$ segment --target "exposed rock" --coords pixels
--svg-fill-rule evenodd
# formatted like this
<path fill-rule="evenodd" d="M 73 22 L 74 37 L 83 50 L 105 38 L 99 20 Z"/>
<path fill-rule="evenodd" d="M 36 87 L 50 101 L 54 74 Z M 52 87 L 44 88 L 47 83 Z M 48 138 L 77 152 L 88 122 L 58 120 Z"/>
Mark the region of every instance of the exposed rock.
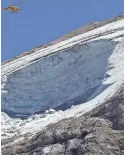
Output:
<path fill-rule="evenodd" d="M 14 146 L 9 147 L 11 146 L 4 147 L 3 154 L 6 155 L 10 155 L 10 152 L 13 152 L 13 147 L 14 147 L 16 155 L 21 154 L 29 155 L 33 154 L 40 155 L 40 154 L 47 155 L 91 155 L 95 154 L 102 155 L 123 155 L 124 151 L 124 131 L 123 122 L 120 115 L 118 116 L 119 109 L 121 106 L 121 115 L 123 115 L 124 113 L 124 97 L 123 90 L 121 90 L 116 96 L 104 104 L 93 111 L 86 114 L 88 116 L 81 116 L 78 118 L 74 118 L 63 120 L 55 124 L 49 125 L 45 130 L 38 133 L 34 137 L 29 140 L 22 143 L 17 144 Z M 113 118 L 117 118 L 116 121 L 116 125 L 114 119 L 110 119 Z M 121 122 L 121 126 L 117 124 Z M 117 110 L 114 109 L 116 108 Z M 8 154 L 7 152 L 8 149 Z"/>

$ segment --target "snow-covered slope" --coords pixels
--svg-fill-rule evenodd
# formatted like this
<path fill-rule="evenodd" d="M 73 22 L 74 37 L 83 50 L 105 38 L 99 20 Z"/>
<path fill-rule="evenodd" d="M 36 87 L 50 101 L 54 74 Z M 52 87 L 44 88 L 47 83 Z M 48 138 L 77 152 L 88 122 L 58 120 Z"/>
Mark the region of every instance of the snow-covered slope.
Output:
<path fill-rule="evenodd" d="M 2 127 L 3 137 L 10 136 L 17 134 L 24 134 L 28 132 L 35 133 L 34 131 L 38 131 L 46 126 L 51 123 L 53 123 L 65 118 L 73 117 L 77 117 L 103 103 L 111 97 L 118 92 L 124 82 L 124 23 L 124 19 L 120 20 L 112 23 L 67 40 L 57 44 L 41 50 L 31 54 L 17 59 L 7 63 L 2 66 L 2 111 L 15 116 L 15 117 L 19 117 L 23 115 L 31 115 L 38 112 L 43 112 L 50 108 L 59 109 L 60 111 L 55 112 L 52 114 L 44 114 L 34 115 L 25 120 L 16 119 L 10 118 L 3 113 L 2 123 Z M 76 104 L 81 104 L 72 107 L 71 106 Z M 65 111 L 61 111 L 61 109 L 65 109 Z"/>

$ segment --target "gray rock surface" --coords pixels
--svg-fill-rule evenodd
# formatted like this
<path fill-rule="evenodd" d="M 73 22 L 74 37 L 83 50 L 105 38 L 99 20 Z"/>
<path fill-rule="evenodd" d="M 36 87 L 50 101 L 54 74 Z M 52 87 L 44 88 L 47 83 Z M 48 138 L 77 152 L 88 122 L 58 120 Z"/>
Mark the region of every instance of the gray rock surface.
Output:
<path fill-rule="evenodd" d="M 45 130 L 37 133 L 34 137 L 29 140 L 22 141 L 13 145 L 7 145 L 2 151 L 4 155 L 16 154 L 18 155 L 22 154 L 27 155 L 124 155 L 124 99 L 124 89 L 122 89 L 112 98 L 102 105 L 98 107 L 90 112 L 77 118 L 72 118 L 63 120 L 57 123 L 49 125 Z"/>

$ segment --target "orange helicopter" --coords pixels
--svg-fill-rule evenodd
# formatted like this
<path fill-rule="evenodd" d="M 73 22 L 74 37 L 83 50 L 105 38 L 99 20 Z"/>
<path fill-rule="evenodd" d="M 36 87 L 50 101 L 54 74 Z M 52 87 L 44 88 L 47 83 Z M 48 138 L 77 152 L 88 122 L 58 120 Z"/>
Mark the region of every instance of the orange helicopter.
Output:
<path fill-rule="evenodd" d="M 21 9 L 21 8 L 17 6 L 16 5 L 16 4 L 14 5 L 12 5 L 6 8 L 2 8 L 2 10 L 10 11 L 12 13 L 17 13 L 22 10 Z M 18 4 L 22 2 L 23 1 L 20 1 L 17 3 Z"/>
<path fill-rule="evenodd" d="M 22 9 L 14 5 L 12 5 L 6 8 L 3 8 L 3 10 L 6 10 L 11 12 L 12 13 L 17 13 Z"/>

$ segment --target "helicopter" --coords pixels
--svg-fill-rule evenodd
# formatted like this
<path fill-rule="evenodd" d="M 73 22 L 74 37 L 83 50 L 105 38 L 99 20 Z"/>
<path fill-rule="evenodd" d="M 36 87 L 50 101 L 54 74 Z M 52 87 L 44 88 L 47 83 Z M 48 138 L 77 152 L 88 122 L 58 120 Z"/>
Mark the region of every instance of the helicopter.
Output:
<path fill-rule="evenodd" d="M 6 8 L 3 8 L 3 10 L 6 10 L 11 12 L 12 13 L 17 13 L 22 9 L 17 6 L 13 5 L 10 6 Z"/>
<path fill-rule="evenodd" d="M 6 8 L 2 8 L 2 10 L 10 11 L 12 13 L 17 13 L 22 10 L 21 9 L 21 8 L 16 5 L 20 3 L 23 1 L 19 1 L 18 3 L 10 5 L 10 6 Z"/>

